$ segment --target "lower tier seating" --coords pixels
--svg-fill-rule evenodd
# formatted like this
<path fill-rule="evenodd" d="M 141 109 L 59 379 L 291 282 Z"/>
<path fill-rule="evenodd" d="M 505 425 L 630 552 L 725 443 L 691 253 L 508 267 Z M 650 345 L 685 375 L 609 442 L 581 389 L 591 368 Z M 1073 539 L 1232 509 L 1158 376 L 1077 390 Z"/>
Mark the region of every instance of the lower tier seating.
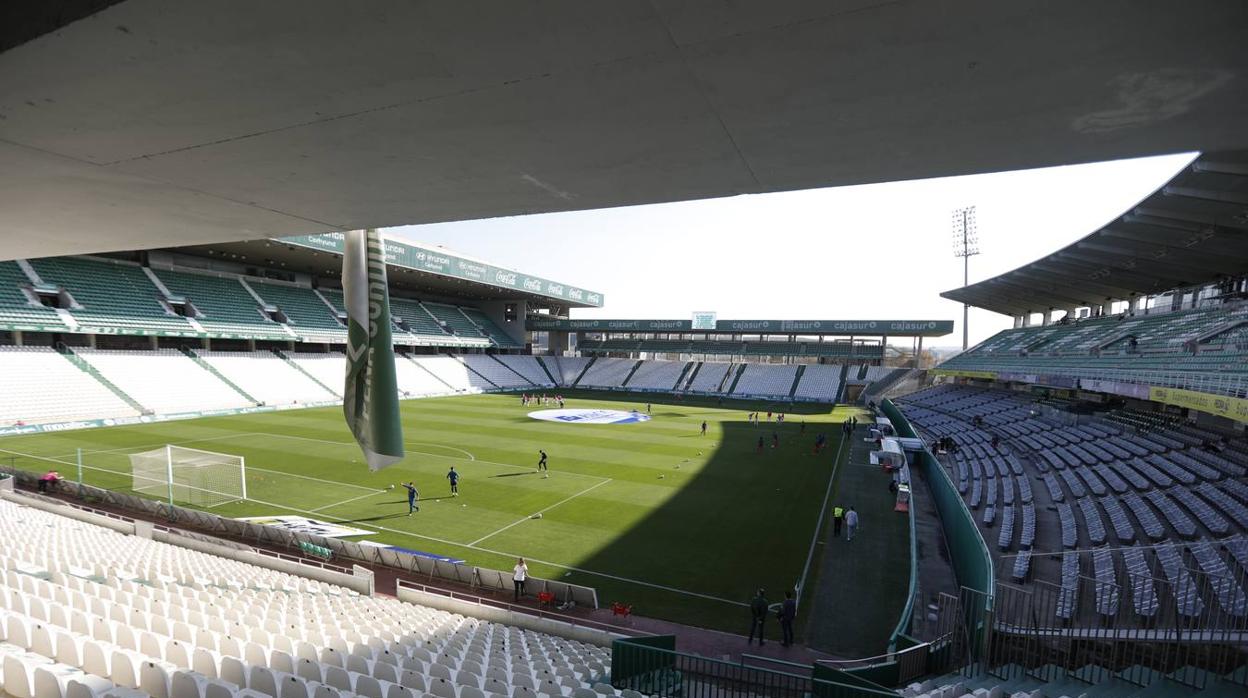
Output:
<path fill-rule="evenodd" d="M 322 582 L 110 530 L 7 501 L 0 501 L 0 535 L 8 542 L 0 552 L 0 675 L 4 693 L 15 698 L 140 698 L 349 698 L 354 695 L 370 698 L 483 698 L 487 696 L 589 698 L 619 695 L 609 684 L 610 652 L 605 648 L 353 591 Z"/>

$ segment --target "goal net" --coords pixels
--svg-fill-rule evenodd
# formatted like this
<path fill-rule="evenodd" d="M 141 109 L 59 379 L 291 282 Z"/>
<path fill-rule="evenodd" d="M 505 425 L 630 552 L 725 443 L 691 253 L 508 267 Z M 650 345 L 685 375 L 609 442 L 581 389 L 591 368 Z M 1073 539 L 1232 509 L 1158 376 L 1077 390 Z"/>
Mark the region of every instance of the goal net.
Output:
<path fill-rule="evenodd" d="M 203 507 L 212 507 L 246 498 L 246 475 L 244 458 L 239 456 L 169 445 L 162 448 L 130 455 L 134 491 L 179 503 Z"/>

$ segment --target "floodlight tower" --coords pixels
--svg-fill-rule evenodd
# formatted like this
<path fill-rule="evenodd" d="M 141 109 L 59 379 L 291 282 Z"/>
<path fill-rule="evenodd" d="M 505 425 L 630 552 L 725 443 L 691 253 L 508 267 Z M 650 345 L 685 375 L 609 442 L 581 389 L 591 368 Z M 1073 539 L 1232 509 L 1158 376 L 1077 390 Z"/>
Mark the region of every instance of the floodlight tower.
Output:
<path fill-rule="evenodd" d="M 952 239 L 955 258 L 960 256 L 964 261 L 964 288 L 969 284 L 969 258 L 980 253 L 979 244 L 976 229 L 976 206 L 970 206 L 952 210 Z M 969 305 L 964 302 L 963 327 L 963 352 L 968 349 L 969 330 L 968 325 Z"/>

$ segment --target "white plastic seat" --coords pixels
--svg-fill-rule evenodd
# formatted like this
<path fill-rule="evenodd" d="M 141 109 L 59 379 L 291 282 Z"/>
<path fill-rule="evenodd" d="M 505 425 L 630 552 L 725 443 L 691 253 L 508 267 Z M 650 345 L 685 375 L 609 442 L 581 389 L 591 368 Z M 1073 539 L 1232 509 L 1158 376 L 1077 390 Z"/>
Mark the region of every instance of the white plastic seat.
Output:
<path fill-rule="evenodd" d="M 593 685 L 593 690 L 600 695 L 616 695 L 616 690 L 608 684 L 602 683 L 598 683 Z"/>
<path fill-rule="evenodd" d="M 460 686 L 459 693 L 460 698 L 486 698 L 485 693 L 478 688 L 471 686 Z"/>
<path fill-rule="evenodd" d="M 238 658 L 229 656 L 221 657 L 219 672 L 219 678 L 236 686 L 240 689 L 247 687 L 247 671 L 245 666 Z"/>
<path fill-rule="evenodd" d="M 441 698 L 458 698 L 454 685 L 449 680 L 442 678 L 432 678 L 428 693 Z"/>
<path fill-rule="evenodd" d="M 169 698 L 203 698 L 204 691 L 208 681 L 207 677 L 194 671 L 184 670 L 177 670 L 170 678 Z"/>
<path fill-rule="evenodd" d="M 105 692 L 113 688 L 114 684 L 106 679 L 87 673 L 71 678 L 67 683 L 64 694 L 65 698 L 101 698 Z"/>
<path fill-rule="evenodd" d="M 34 698 L 34 671 L 41 666 L 49 666 L 53 664 L 52 660 L 31 654 L 5 653 L 0 667 L 3 673 L 3 691 L 14 698 Z"/>
<path fill-rule="evenodd" d="M 278 681 L 274 673 L 268 667 L 252 665 L 249 672 L 248 679 L 248 687 L 261 693 L 277 698 L 279 694 L 278 689 Z"/>
<path fill-rule="evenodd" d="M 37 666 L 34 672 L 33 686 L 35 698 L 63 698 L 68 688 L 68 682 L 82 676 L 83 672 L 78 668 L 59 663 Z"/>
<path fill-rule="evenodd" d="M 139 663 L 138 688 L 154 698 L 169 698 L 170 675 L 165 665 L 150 660 Z"/>
<path fill-rule="evenodd" d="M 363 674 L 359 674 L 355 676 L 354 692 L 358 695 L 368 698 L 385 698 L 385 690 L 382 685 L 377 679 L 371 676 Z"/>
<path fill-rule="evenodd" d="M 324 672 L 325 683 L 341 691 L 350 692 L 354 692 L 351 676 L 345 669 L 337 666 L 328 666 L 323 668 Z"/>
<path fill-rule="evenodd" d="M 581 687 L 573 688 L 570 694 L 571 698 L 598 698 L 598 694 L 593 690 Z"/>
<path fill-rule="evenodd" d="M 280 694 L 280 698 L 310 698 L 310 692 L 315 692 L 315 686 L 310 687 L 307 682 L 296 676 L 289 674 L 285 674 L 278 687 Z"/>

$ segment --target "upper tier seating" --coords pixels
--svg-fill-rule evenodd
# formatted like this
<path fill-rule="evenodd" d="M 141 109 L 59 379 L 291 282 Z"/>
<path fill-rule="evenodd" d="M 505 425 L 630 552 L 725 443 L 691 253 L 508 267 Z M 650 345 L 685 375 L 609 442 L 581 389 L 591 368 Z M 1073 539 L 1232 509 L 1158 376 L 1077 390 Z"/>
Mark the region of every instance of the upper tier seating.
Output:
<path fill-rule="evenodd" d="M 195 350 L 197 354 L 233 383 L 256 399 L 269 405 L 284 405 L 293 403 L 330 402 L 337 400 L 338 396 L 328 391 L 291 364 L 271 352 L 230 352 Z"/>
<path fill-rule="evenodd" d="M 945 369 L 954 369 L 1059 374 L 1193 388 L 1231 394 L 1248 393 L 1248 325 L 1248 304 L 1169 312 L 1153 312 L 1128 316 L 1118 315 L 1043 326 L 1008 329 L 940 365 Z M 1210 373 L 1223 378 L 1219 381 L 1208 380 Z"/>
<path fill-rule="evenodd" d="M 627 352 L 675 353 L 680 354 L 740 356 L 798 356 L 876 359 L 883 357 L 883 348 L 879 346 L 850 345 L 842 342 L 741 342 L 706 340 L 666 340 L 654 339 L 638 340 L 608 339 L 604 340 L 584 340 L 578 346 L 581 351 L 586 353 Z"/>
<path fill-rule="evenodd" d="M 840 388 L 840 380 L 842 367 L 838 365 L 811 364 L 806 366 L 793 397 L 829 401 L 835 400 Z"/>
<path fill-rule="evenodd" d="M 74 349 L 76 353 L 122 390 L 145 407 L 159 414 L 168 414 L 252 406 L 248 400 L 215 375 L 181 352 L 169 349 L 150 351 L 117 351 L 85 349 Z"/>
<path fill-rule="evenodd" d="M 22 347 L 0 346 L 0 417 L 0 425 L 7 426 L 19 422 L 30 424 L 95 419 L 138 416 L 139 412 L 89 374 L 49 347 Z"/>
<path fill-rule="evenodd" d="M 597 358 L 586 372 L 577 385 L 583 387 L 618 388 L 629 375 L 638 360 L 607 358 Z"/>
<path fill-rule="evenodd" d="M 672 391 L 677 380 L 685 369 L 686 363 L 677 361 L 644 361 L 637 369 L 629 380 L 627 387 L 631 389 L 642 389 Z"/>
<path fill-rule="evenodd" d="M 537 357 L 525 355 L 513 355 L 504 354 L 494 356 L 522 376 L 535 386 L 548 387 L 554 387 L 550 377 L 543 368 Z"/>
<path fill-rule="evenodd" d="M 438 322 L 426 309 L 421 303 L 415 300 L 391 296 L 391 316 L 394 321 L 403 323 L 411 334 L 432 337 L 447 337 L 448 333 L 444 331 Z M 336 301 L 341 303 L 341 294 Z"/>
<path fill-rule="evenodd" d="M 44 326 L 63 329 L 64 323 L 54 309 L 33 302 L 22 292 L 21 287 L 33 285 L 15 261 L 0 261 L 0 324 L 31 327 Z"/>
<path fill-rule="evenodd" d="M 482 331 L 456 307 L 432 302 L 421 303 L 428 312 L 454 334 L 461 337 L 470 338 L 478 338 L 483 336 Z"/>
<path fill-rule="evenodd" d="M 797 370 L 797 365 L 747 364 L 744 372 L 740 377 L 732 391 L 733 395 L 777 397 L 785 397 L 789 396 Z"/>
<path fill-rule="evenodd" d="M 71 315 L 82 325 L 90 327 L 118 328 L 124 331 L 143 332 L 157 331 L 192 334 L 196 331 L 184 318 L 171 313 L 160 303 L 163 296 L 141 267 L 136 265 L 71 257 L 32 259 L 30 264 L 44 282 L 66 288 L 81 308 L 72 308 Z"/>
<path fill-rule="evenodd" d="M 335 342 L 346 342 L 347 329 L 338 320 L 333 310 L 317 295 L 317 291 L 310 288 L 271 282 L 248 280 L 249 285 L 265 302 L 276 306 L 287 318 L 287 322 L 297 334 L 313 339 L 323 338 Z"/>
<path fill-rule="evenodd" d="M 222 277 L 167 270 L 153 270 L 171 292 L 186 299 L 203 315 L 194 319 L 208 332 L 255 337 L 289 340 L 291 336 L 281 326 L 264 315 L 259 304 L 243 285 L 239 278 L 230 276 Z"/>
<path fill-rule="evenodd" d="M 620 695 L 609 686 L 610 652 L 604 648 L 377 596 L 362 596 L 348 589 L 202 552 L 125 534 L 0 500 L 0 536 L 9 543 L 0 551 L 0 596 L 5 600 L 0 615 L 3 693 L 16 698 L 143 698 L 313 698 L 483 698 L 487 696 L 597 698 Z"/>
<path fill-rule="evenodd" d="M 507 334 L 492 320 L 483 312 L 475 308 L 465 307 L 460 307 L 459 310 L 484 332 L 495 345 L 502 348 L 514 348 L 522 346 Z"/>

